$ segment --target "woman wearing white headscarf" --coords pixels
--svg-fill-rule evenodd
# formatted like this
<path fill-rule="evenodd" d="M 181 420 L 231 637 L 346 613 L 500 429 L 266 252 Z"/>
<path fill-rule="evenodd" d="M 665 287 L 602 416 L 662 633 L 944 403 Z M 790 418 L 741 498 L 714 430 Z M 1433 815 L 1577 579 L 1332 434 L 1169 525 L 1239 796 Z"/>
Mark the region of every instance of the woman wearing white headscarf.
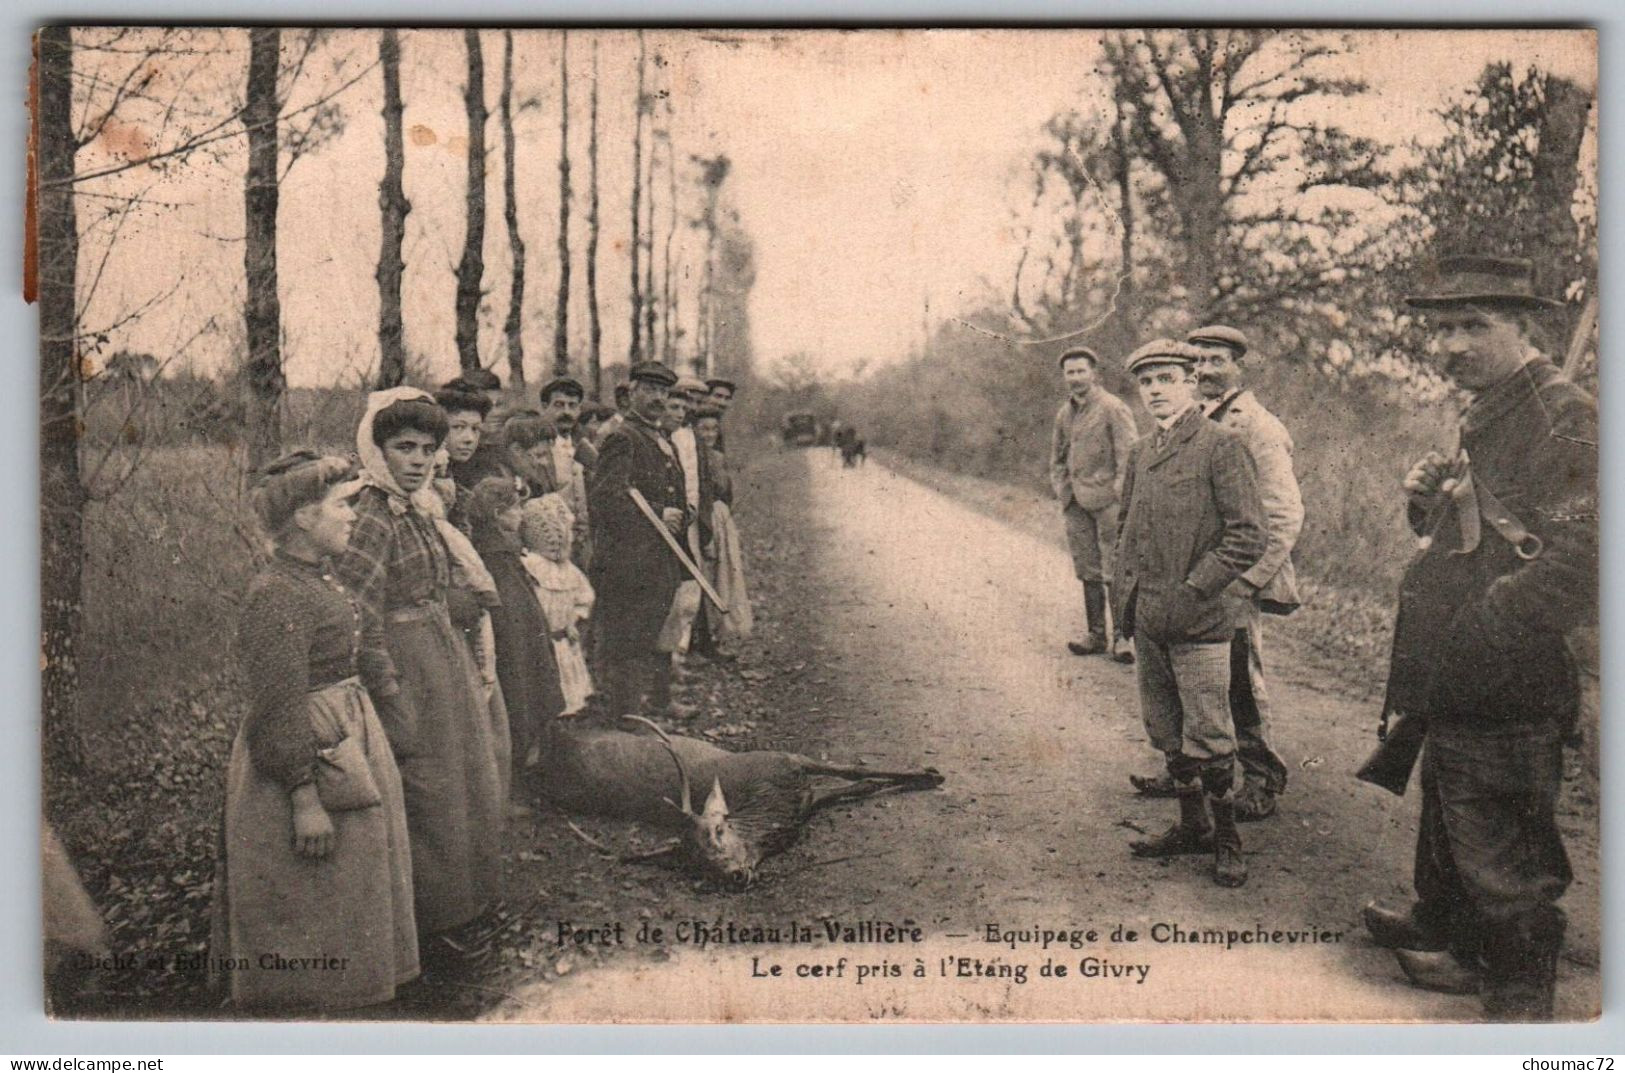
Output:
<path fill-rule="evenodd" d="M 427 938 L 475 919 L 498 898 L 504 809 L 500 751 L 477 672 L 447 605 L 451 586 L 451 556 L 436 524 L 413 499 L 432 477 L 435 454 L 447 431 L 447 418 L 428 393 L 409 387 L 371 394 L 357 434 L 357 450 L 366 484 L 356 499 L 356 520 L 346 552 L 336 566 L 336 572 L 360 599 L 364 613 L 360 669 L 400 765 L 411 841 L 415 910 L 419 933 Z"/>

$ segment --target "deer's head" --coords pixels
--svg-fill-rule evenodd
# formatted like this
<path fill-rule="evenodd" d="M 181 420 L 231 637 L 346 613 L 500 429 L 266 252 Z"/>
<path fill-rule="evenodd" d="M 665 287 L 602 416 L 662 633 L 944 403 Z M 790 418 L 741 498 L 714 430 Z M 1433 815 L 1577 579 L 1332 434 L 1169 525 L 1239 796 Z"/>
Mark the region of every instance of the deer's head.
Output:
<path fill-rule="evenodd" d="M 720 884 L 741 889 L 754 882 L 761 855 L 759 849 L 747 843 L 731 822 L 727 802 L 719 779 L 715 779 L 702 809 L 695 812 L 692 802 L 692 787 L 686 767 L 672 740 L 653 722 L 640 716 L 624 716 L 648 726 L 663 742 L 677 769 L 680 783 L 680 801 L 665 800 L 682 814 L 687 822 L 684 841 L 689 854 L 707 877 Z"/>

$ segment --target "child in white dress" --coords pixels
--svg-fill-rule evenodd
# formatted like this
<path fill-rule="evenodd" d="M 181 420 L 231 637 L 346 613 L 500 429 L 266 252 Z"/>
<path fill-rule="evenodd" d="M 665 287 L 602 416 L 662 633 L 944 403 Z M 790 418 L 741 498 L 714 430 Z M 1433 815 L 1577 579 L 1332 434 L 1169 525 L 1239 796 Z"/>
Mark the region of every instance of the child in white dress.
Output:
<path fill-rule="evenodd" d="M 526 550 L 520 560 L 537 585 L 538 599 L 549 626 L 565 702 L 561 718 L 580 714 L 594 690 L 580 641 L 580 625 L 591 612 L 595 595 L 589 581 L 571 559 L 574 516 L 564 498 L 556 492 L 530 499 L 524 504 L 521 538 Z"/>

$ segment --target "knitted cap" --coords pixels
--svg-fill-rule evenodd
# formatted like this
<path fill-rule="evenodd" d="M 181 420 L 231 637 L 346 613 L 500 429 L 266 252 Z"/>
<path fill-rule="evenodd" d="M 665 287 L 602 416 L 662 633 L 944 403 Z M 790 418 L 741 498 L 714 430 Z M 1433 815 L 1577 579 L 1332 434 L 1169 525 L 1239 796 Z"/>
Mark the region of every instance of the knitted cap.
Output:
<path fill-rule="evenodd" d="M 571 553 L 574 515 L 563 497 L 555 491 L 529 500 L 524 504 L 520 538 L 526 547 L 547 559 L 557 562 L 566 560 Z"/>

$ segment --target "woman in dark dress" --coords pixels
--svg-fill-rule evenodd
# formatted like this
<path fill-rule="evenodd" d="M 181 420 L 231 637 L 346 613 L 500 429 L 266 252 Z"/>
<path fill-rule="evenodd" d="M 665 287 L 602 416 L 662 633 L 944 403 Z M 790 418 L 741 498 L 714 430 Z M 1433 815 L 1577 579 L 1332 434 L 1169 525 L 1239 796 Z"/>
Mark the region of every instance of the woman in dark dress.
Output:
<path fill-rule="evenodd" d="M 413 501 L 432 473 L 434 456 L 447 430 L 446 416 L 427 393 L 406 387 L 373 393 L 356 438 L 365 484 L 357 498 L 355 527 L 336 571 L 361 599 L 363 616 L 361 670 L 400 765 L 412 845 L 415 909 L 420 936 L 434 936 L 472 921 L 496 901 L 499 891 L 504 807 L 498 743 L 476 670 L 448 605 L 451 571 L 447 548 L 435 524 Z"/>
<path fill-rule="evenodd" d="M 496 642 L 496 666 L 513 732 L 515 776 L 538 763 L 546 746 L 544 736 L 565 706 L 547 622 L 533 587 L 535 583 L 521 562 L 522 549 L 518 536 L 522 517 L 519 487 L 514 479 L 490 477 L 481 480 L 469 495 L 466 511 L 472 542 L 496 583 L 501 606 L 491 610 Z"/>
<path fill-rule="evenodd" d="M 419 974 L 411 882 L 412 865 L 400 777 L 383 728 L 356 673 L 362 626 L 359 608 L 329 568 L 329 558 L 344 553 L 354 520 L 350 499 L 359 488 L 348 461 L 299 452 L 273 464 L 254 494 L 254 507 L 277 550 L 253 582 L 241 613 L 239 647 L 250 707 L 233 746 L 229 767 L 221 854 L 215 886 L 213 969 L 237 1006 L 294 1009 L 345 1009 L 389 1001 L 399 986 Z"/>

